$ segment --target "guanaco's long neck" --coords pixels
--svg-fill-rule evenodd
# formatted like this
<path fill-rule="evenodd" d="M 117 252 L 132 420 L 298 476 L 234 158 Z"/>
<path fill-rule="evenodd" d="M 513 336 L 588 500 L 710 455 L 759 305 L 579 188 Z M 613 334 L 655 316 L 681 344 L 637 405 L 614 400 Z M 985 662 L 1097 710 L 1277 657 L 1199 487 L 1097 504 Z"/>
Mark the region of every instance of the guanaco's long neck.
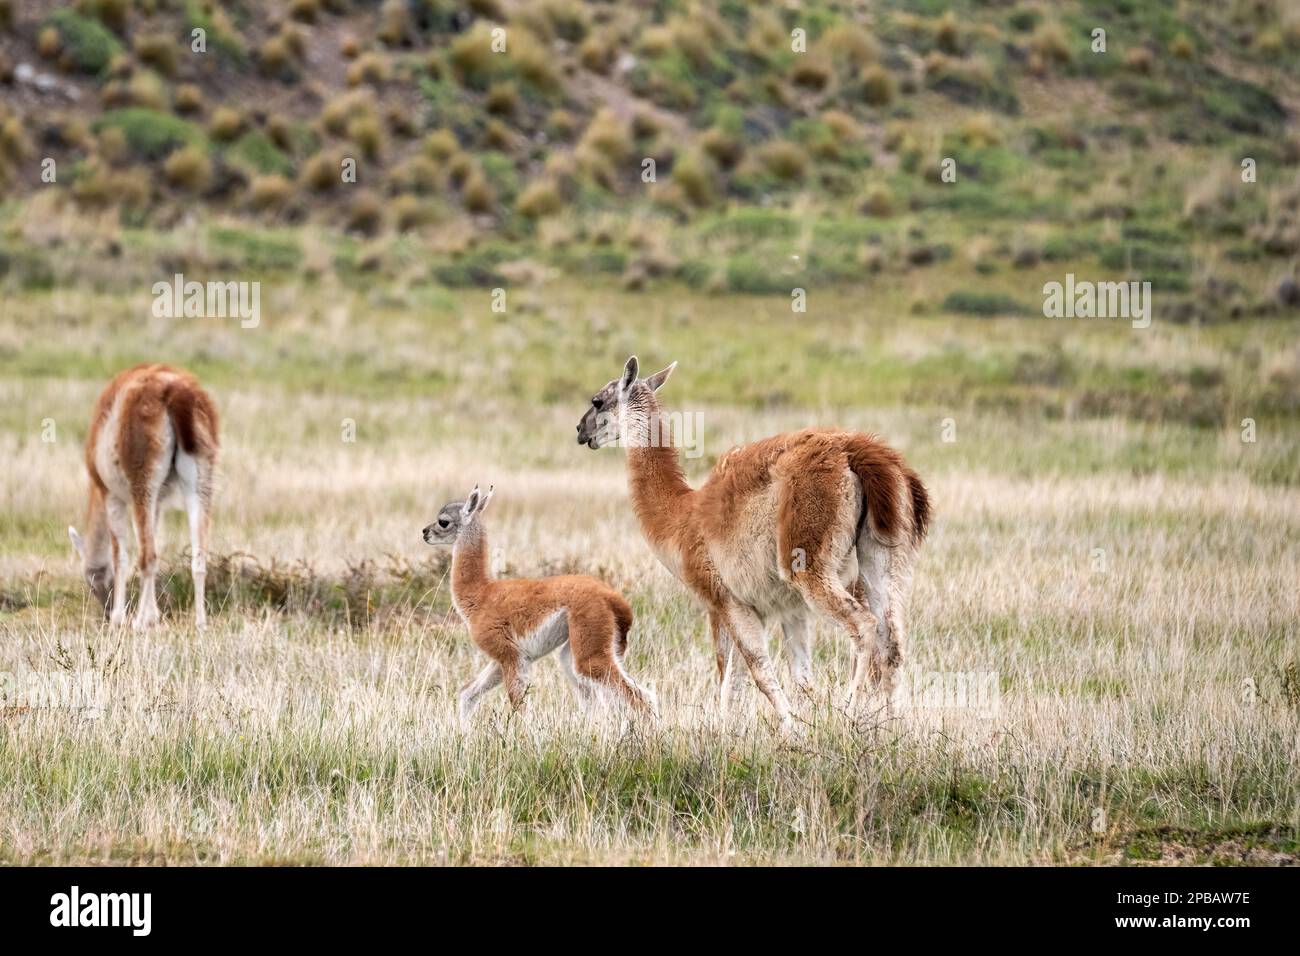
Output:
<path fill-rule="evenodd" d="M 477 608 L 483 591 L 488 582 L 487 539 L 480 521 L 475 517 L 471 524 L 461 531 L 453 547 L 452 574 L 452 596 L 461 612 L 467 614 Z"/>
<path fill-rule="evenodd" d="M 674 440 L 652 395 L 643 409 L 636 409 L 626 428 L 630 496 L 643 532 L 652 541 L 669 540 L 683 517 L 690 499 L 694 492 L 685 479 Z"/>
<path fill-rule="evenodd" d="M 85 526 L 86 527 L 85 542 L 86 551 L 85 560 L 87 567 L 108 567 L 113 559 L 112 539 L 108 524 L 104 491 L 92 482 L 88 503 Z"/>

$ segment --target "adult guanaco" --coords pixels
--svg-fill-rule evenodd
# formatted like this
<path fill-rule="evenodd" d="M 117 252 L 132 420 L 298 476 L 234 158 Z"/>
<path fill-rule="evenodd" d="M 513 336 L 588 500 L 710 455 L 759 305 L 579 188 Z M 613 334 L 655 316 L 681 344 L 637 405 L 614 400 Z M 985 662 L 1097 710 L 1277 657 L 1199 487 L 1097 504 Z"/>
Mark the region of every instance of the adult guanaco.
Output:
<path fill-rule="evenodd" d="M 810 686 L 810 611 L 845 628 L 853 640 L 854 664 L 846 704 L 855 701 L 867 677 L 888 701 L 904 646 L 904 604 L 911 584 L 913 559 L 930 523 L 930 503 L 924 484 L 899 453 L 871 434 L 814 427 L 781 434 L 726 452 L 702 487 L 693 490 L 685 479 L 657 394 L 677 363 L 641 380 L 635 355 L 620 375 L 597 391 L 577 427 L 577 442 L 593 449 L 616 443 L 626 448 L 630 495 L 642 532 L 660 561 L 692 590 L 707 608 L 722 687 L 722 706 L 726 708 L 735 670 L 732 650 L 737 651 L 784 726 L 791 724 L 790 706 L 766 651 L 764 635 L 770 623 L 781 623 L 794 680 L 804 690 Z"/>
<path fill-rule="evenodd" d="M 422 530 L 426 544 L 452 546 L 451 592 L 454 607 L 469 629 L 473 642 L 491 661 L 462 689 L 459 699 L 461 716 L 467 719 L 485 693 L 503 682 L 510 702 L 517 711 L 524 708 L 530 665 L 558 648 L 565 673 L 584 707 L 597 692 L 608 691 L 639 711 L 653 711 L 653 697 L 628 676 L 622 664 L 634 615 L 629 604 L 616 590 L 592 576 L 570 575 L 531 579 L 491 579 L 488 568 L 488 545 L 481 517 L 494 492 L 491 486 L 484 495 L 476 485 L 465 500 L 445 503 L 434 521 Z"/>
<path fill-rule="evenodd" d="M 127 544 L 133 527 L 138 546 L 141 586 L 133 626 L 138 630 L 157 622 L 156 580 L 162 507 L 178 499 L 188 514 L 196 626 L 201 628 L 206 624 L 205 601 L 206 557 L 219 440 L 217 407 L 190 372 L 160 364 L 143 364 L 117 374 L 103 390 L 94 407 L 84 453 L 90 484 L 84 537 L 71 525 L 67 531 L 82 561 L 86 583 L 114 626 L 126 622 Z"/>

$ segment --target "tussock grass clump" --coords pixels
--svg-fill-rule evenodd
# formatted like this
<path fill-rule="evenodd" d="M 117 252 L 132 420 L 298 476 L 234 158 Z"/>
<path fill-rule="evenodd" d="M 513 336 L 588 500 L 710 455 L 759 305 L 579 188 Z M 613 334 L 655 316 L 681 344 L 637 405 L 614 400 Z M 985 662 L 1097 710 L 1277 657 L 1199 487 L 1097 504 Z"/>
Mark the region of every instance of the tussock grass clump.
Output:
<path fill-rule="evenodd" d="M 365 85 L 380 87 L 392 81 L 393 77 L 392 65 L 386 57 L 377 53 L 367 53 L 357 59 L 349 65 L 346 74 L 346 81 L 349 86 L 354 87 Z"/>
<path fill-rule="evenodd" d="M 530 219 L 538 219 L 556 214 L 563 208 L 564 202 L 563 196 L 557 183 L 549 179 L 541 179 L 528 184 L 520 194 L 516 202 L 516 209 L 522 215 Z"/>
<path fill-rule="evenodd" d="M 452 41 L 448 55 L 449 63 L 458 80 L 466 87 L 477 89 L 485 89 L 493 75 L 505 66 L 507 53 L 496 53 L 492 48 L 491 30 L 485 24 L 477 23 L 473 28 Z"/>
<path fill-rule="evenodd" d="M 462 187 L 462 200 L 467 211 L 478 214 L 490 214 L 496 211 L 497 203 L 497 192 L 490 181 L 481 169 L 476 167 L 469 174 Z"/>
<path fill-rule="evenodd" d="M 718 169 L 708 153 L 701 149 L 691 149 L 683 153 L 672 166 L 671 181 L 677 185 L 686 199 L 695 207 L 707 207 L 716 201 L 719 182 Z"/>
<path fill-rule="evenodd" d="M 594 73 L 605 75 L 609 73 L 614 61 L 616 50 L 615 44 L 607 37 L 597 34 L 591 34 L 581 44 L 578 50 L 578 60 L 584 68 Z"/>
<path fill-rule="evenodd" d="M 175 75 L 178 63 L 178 42 L 171 37 L 160 33 L 141 33 L 136 35 L 133 41 L 133 49 L 136 56 L 140 61 L 152 67 L 164 76 L 171 77 Z"/>
<path fill-rule="evenodd" d="M 437 161 L 445 161 L 460 151 L 460 144 L 454 132 L 446 128 L 441 128 L 428 134 L 424 141 L 423 150 L 429 157 Z"/>
<path fill-rule="evenodd" d="M 885 184 L 877 183 L 868 188 L 859 205 L 859 209 L 863 214 L 879 218 L 887 218 L 893 215 L 894 209 L 894 201 L 892 193 Z"/>
<path fill-rule="evenodd" d="M 204 150 L 196 146 L 186 146 L 173 152 L 164 162 L 164 173 L 169 183 L 181 190 L 192 193 L 200 193 L 208 187 L 212 178 L 212 164 Z"/>
<path fill-rule="evenodd" d="M 592 119 L 575 150 L 580 165 L 586 174 L 603 186 L 612 189 L 622 177 L 623 168 L 630 160 L 634 144 L 628 125 L 612 111 L 607 109 L 601 111 Z"/>
<path fill-rule="evenodd" d="M 322 151 L 310 157 L 303 165 L 300 175 L 301 184 L 310 191 L 319 193 L 330 191 L 342 183 L 341 155 L 332 151 Z"/>
<path fill-rule="evenodd" d="M 785 140 L 774 140 L 762 145 L 756 152 L 757 159 L 766 172 L 779 180 L 787 182 L 795 182 L 803 179 L 807 172 L 809 161 L 807 152 L 798 144 Z"/>
<path fill-rule="evenodd" d="M 823 91 L 828 85 L 834 73 L 830 59 L 813 52 L 795 56 L 790 69 L 790 80 L 797 86 L 814 91 Z"/>
<path fill-rule="evenodd" d="M 879 66 L 871 66 L 864 69 L 861 74 L 860 79 L 863 100 L 868 104 L 874 106 L 885 106 L 891 103 L 895 94 L 895 84 L 892 76 L 886 68 Z"/>
<path fill-rule="evenodd" d="M 442 189 L 442 176 L 439 164 L 426 156 L 416 155 L 395 166 L 389 173 L 388 180 L 391 188 L 397 191 L 423 196 L 433 195 Z"/>
<path fill-rule="evenodd" d="M 428 204 L 415 195 L 403 194 L 394 198 L 389 205 L 388 217 L 398 232 L 414 232 L 436 220 L 433 211 Z"/>
<path fill-rule="evenodd" d="M 818 43 L 820 47 L 836 65 L 843 65 L 854 70 L 859 70 L 871 64 L 878 62 L 880 58 L 880 46 L 872 35 L 861 27 L 853 23 L 837 23 L 825 32 Z"/>
<path fill-rule="evenodd" d="M 364 156 L 371 159 L 377 158 L 384 149 L 384 126 L 372 112 L 362 112 L 348 120 L 345 131 L 347 139 L 358 147 Z"/>
<path fill-rule="evenodd" d="M 281 213 L 287 208 L 294 194 L 294 186 L 290 179 L 278 174 L 266 174 L 254 177 L 248 186 L 247 201 L 250 209 L 258 213 Z"/>
<path fill-rule="evenodd" d="M 744 154 L 744 146 L 739 138 L 718 127 L 712 127 L 704 132 L 700 138 L 700 147 L 723 169 L 732 169 L 739 163 Z"/>
<path fill-rule="evenodd" d="M 148 172 L 140 168 L 120 170 L 113 168 L 97 158 L 92 158 L 84 170 L 72 184 L 72 193 L 75 201 L 84 208 L 98 210 L 113 208 L 142 209 L 148 205 L 152 195 L 152 187 Z"/>
<path fill-rule="evenodd" d="M 356 192 L 347 208 L 345 222 L 346 230 L 368 236 L 377 234 L 383 228 L 385 209 L 381 197 L 371 189 L 361 189 Z"/>
<path fill-rule="evenodd" d="M 205 106 L 205 99 L 201 89 L 195 84 L 185 83 L 177 86 L 174 96 L 174 107 L 177 112 L 184 115 L 195 115 L 201 113 Z"/>
<path fill-rule="evenodd" d="M 320 0 L 289 0 L 288 7 L 289 16 L 296 21 L 312 24 L 317 22 L 321 13 L 321 5 Z"/>
<path fill-rule="evenodd" d="M 392 48 L 408 44 L 413 37 L 414 29 L 409 4 L 404 0 L 384 0 L 380 8 L 379 21 L 376 34 L 381 43 Z"/>
<path fill-rule="evenodd" d="M 1030 48 L 1046 65 L 1067 65 L 1073 60 L 1073 53 L 1068 37 L 1059 23 L 1049 22 L 1041 25 L 1033 34 L 1030 43 Z"/>
<path fill-rule="evenodd" d="M 221 106 L 214 111 L 209 122 L 208 131 L 211 138 L 219 142 L 230 142 L 237 138 L 244 130 L 246 121 L 242 112 L 235 108 L 226 106 Z"/>
<path fill-rule="evenodd" d="M 506 117 L 513 117 L 519 113 L 522 107 L 522 101 L 516 85 L 512 82 L 502 82 L 491 85 L 484 100 L 484 106 L 487 112 L 495 116 Z"/>

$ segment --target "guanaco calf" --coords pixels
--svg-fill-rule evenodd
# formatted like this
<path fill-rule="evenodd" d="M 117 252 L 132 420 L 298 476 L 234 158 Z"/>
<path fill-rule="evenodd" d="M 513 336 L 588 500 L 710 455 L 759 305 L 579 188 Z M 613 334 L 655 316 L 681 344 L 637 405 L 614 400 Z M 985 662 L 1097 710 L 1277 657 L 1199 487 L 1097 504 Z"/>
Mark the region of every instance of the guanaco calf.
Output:
<path fill-rule="evenodd" d="M 628 602 L 613 588 L 590 576 L 571 575 L 532 579 L 493 580 L 488 576 L 486 536 L 481 517 L 493 493 L 492 486 L 482 495 L 476 485 L 465 501 L 453 501 L 442 507 L 435 521 L 422 530 L 426 544 L 452 546 L 452 600 L 476 645 L 492 661 L 462 689 L 459 697 L 461 717 L 469 717 L 484 693 L 503 682 L 512 706 L 517 710 L 524 708 L 530 664 L 559 649 L 563 668 L 581 703 L 587 704 L 595 693 L 606 689 L 639 711 L 653 711 L 652 697 L 626 675 L 622 662 L 634 616 Z"/>
<path fill-rule="evenodd" d="M 133 525 L 138 546 L 141 589 L 133 626 L 139 630 L 159 620 L 155 587 L 158 562 L 158 536 L 162 507 L 177 497 L 187 512 L 191 544 L 196 626 L 205 626 L 206 556 L 215 468 L 219 448 L 217 408 L 192 373 L 163 365 L 141 365 L 117 374 L 102 392 L 95 405 L 84 452 L 90 483 L 85 538 L 70 526 L 69 537 L 82 560 L 86 582 L 114 626 L 123 624 L 126 616 L 127 542 Z"/>

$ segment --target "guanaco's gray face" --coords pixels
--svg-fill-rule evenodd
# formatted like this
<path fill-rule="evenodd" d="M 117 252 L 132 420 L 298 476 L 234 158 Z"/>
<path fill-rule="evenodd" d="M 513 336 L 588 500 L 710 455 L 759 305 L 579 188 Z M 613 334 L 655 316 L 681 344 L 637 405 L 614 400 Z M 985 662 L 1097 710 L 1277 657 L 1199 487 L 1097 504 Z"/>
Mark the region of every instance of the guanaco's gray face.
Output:
<path fill-rule="evenodd" d="M 675 367 L 674 363 L 644 380 L 638 378 L 639 364 L 635 355 L 628 359 L 621 376 L 609 382 L 597 392 L 577 426 L 577 442 L 592 449 L 615 443 L 622 433 L 623 417 L 628 410 L 643 407 L 647 396 L 661 387 Z"/>
<path fill-rule="evenodd" d="M 69 527 L 69 535 L 75 549 L 83 564 L 83 577 L 92 595 L 100 604 L 106 616 L 109 614 L 114 578 L 112 563 L 101 563 L 98 558 L 90 553 L 93 549 L 89 548 L 75 528 Z"/>
<path fill-rule="evenodd" d="M 493 493 L 494 486 L 491 486 L 486 494 L 481 494 L 477 484 L 466 499 L 449 502 L 442 507 L 434 521 L 423 529 L 422 535 L 425 542 L 431 545 L 453 545 L 461 531 L 483 512 Z"/>

